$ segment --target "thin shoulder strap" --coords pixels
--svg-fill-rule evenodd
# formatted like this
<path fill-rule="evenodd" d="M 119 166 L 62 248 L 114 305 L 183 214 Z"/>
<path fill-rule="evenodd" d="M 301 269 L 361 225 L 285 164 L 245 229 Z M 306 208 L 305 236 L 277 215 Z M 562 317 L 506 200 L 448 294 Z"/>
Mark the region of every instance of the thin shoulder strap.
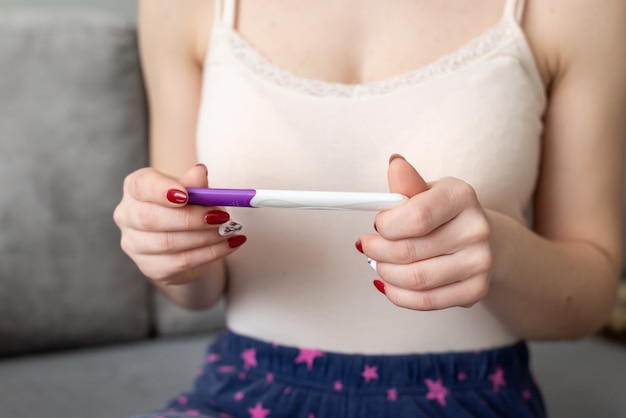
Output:
<path fill-rule="evenodd" d="M 505 7 L 505 14 L 507 17 L 512 19 L 518 23 L 520 23 L 523 16 L 525 4 L 525 0 L 507 0 Z"/>
<path fill-rule="evenodd" d="M 215 21 L 221 21 L 225 25 L 231 28 L 235 26 L 236 10 L 236 0 L 215 0 Z"/>

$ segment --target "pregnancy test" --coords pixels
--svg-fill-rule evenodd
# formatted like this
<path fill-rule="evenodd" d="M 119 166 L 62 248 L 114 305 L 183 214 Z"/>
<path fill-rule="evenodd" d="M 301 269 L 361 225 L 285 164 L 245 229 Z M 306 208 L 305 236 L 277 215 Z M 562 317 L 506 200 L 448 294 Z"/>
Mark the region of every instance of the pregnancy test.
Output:
<path fill-rule="evenodd" d="M 395 193 L 340 192 L 316 191 L 273 190 L 202 188 L 187 188 L 188 196 L 188 203 L 207 206 L 228 206 L 258 208 L 285 208 L 339 210 L 365 210 L 378 211 L 393 208 L 408 200 L 405 196 Z"/>

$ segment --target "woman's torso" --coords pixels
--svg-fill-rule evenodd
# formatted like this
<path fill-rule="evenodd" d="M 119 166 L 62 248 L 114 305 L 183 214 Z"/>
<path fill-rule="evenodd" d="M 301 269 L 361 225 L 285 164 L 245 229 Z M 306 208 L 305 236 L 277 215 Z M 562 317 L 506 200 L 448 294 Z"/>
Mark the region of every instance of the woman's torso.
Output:
<path fill-rule="evenodd" d="M 430 2 L 368 3 L 334 2 L 311 7 L 304 2 L 240 2 L 234 10 L 226 3 L 213 28 L 205 64 L 203 93 L 198 126 L 198 158 L 208 166 L 211 187 L 228 187 L 360 191 L 387 191 L 386 167 L 389 154 L 402 153 L 428 181 L 452 175 L 471 183 L 485 207 L 497 210 L 523 222 L 537 180 L 545 96 L 542 78 L 520 27 L 521 4 L 511 0 L 485 0 L 463 10 L 460 2 Z M 353 246 L 361 233 L 373 232 L 374 213 L 231 209 L 231 216 L 244 224 L 248 242 L 229 258 L 228 325 L 237 332 L 264 340 L 341 352 L 391 353 L 482 349 L 507 344 L 517 339 L 482 305 L 431 312 L 418 312 L 395 307 L 370 284 L 377 277 Z"/>

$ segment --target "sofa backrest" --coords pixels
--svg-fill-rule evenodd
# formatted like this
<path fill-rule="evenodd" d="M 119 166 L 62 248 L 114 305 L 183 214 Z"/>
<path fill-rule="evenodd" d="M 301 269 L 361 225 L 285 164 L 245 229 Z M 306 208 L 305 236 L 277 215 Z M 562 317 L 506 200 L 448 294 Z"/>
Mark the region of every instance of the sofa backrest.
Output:
<path fill-rule="evenodd" d="M 113 222 L 111 213 L 121 196 L 121 186 L 125 175 L 148 163 L 147 111 L 137 48 L 135 25 L 110 17 L 89 13 L 54 13 L 13 12 L 0 14 L 0 177 L 2 184 L 0 195 L 0 356 L 140 339 L 154 334 L 163 335 L 208 331 L 223 327 L 222 305 L 205 313 L 188 313 L 156 294 L 119 246 L 119 232 Z"/>
<path fill-rule="evenodd" d="M 139 339 L 149 334 L 151 325 L 150 296 L 148 285 L 134 265 L 119 248 L 119 232 L 113 222 L 111 213 L 121 196 L 121 184 L 126 173 L 147 163 L 147 115 L 134 27 L 114 19 L 90 14 L 39 14 L 15 12 L 0 14 L 0 177 L 3 181 L 0 196 L 0 355 Z"/>

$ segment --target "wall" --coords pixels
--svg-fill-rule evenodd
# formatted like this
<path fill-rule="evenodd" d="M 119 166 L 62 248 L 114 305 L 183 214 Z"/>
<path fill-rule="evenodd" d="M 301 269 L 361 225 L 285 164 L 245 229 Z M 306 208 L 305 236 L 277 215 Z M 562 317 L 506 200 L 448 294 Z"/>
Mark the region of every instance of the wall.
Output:
<path fill-rule="evenodd" d="M 136 0 L 0 0 L 0 12 L 7 10 L 12 10 L 26 8 L 40 8 L 54 10 L 68 9 L 87 10 L 98 10 L 115 14 L 131 20 L 136 20 Z"/>

